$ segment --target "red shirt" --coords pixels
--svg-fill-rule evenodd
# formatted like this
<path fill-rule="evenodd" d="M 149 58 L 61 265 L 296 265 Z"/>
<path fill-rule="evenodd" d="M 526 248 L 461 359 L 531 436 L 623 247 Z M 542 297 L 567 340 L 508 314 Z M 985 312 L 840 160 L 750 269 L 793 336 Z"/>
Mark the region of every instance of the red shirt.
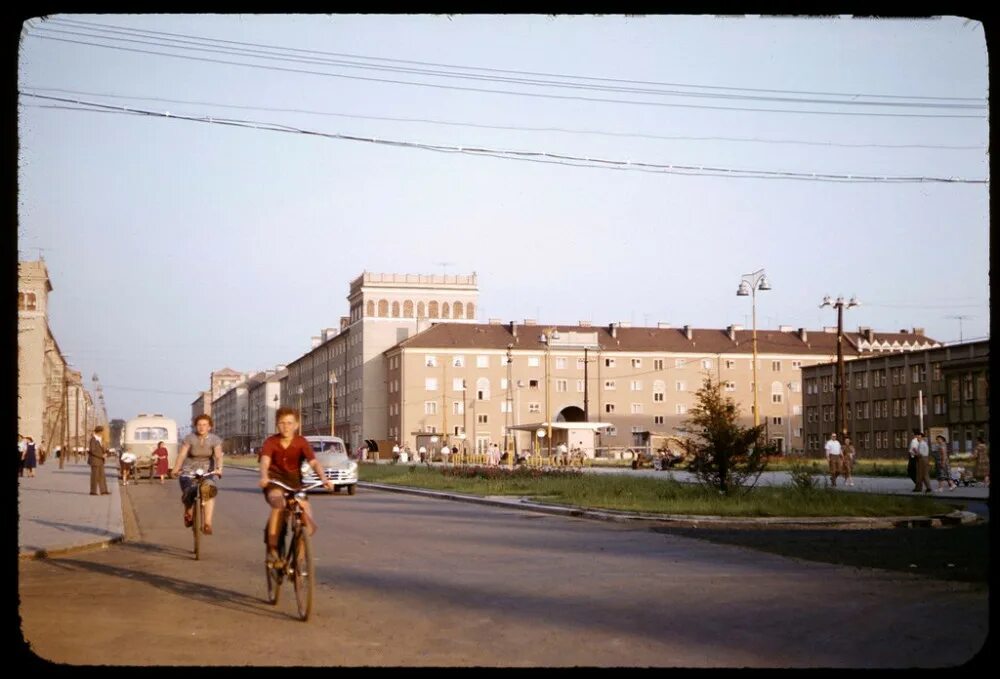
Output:
<path fill-rule="evenodd" d="M 301 465 L 304 460 L 315 460 L 315 455 L 308 441 L 300 435 L 295 436 L 287 448 L 281 447 L 281 434 L 274 434 L 266 439 L 262 448 L 261 457 L 267 456 L 271 458 L 269 476 L 283 476 L 290 479 L 301 480 Z M 277 473 L 271 475 L 272 470 Z"/>

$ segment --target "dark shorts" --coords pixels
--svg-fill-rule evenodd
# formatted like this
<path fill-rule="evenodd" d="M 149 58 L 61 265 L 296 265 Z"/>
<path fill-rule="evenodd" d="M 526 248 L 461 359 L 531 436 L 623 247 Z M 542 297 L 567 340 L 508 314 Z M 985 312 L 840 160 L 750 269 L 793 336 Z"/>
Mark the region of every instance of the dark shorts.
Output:
<path fill-rule="evenodd" d="M 272 467 L 268 471 L 269 478 L 279 481 L 292 488 L 301 488 L 302 483 L 300 474 L 294 476 L 287 474 L 282 471 L 276 470 Z M 273 485 L 269 485 L 265 488 L 261 489 L 266 499 L 271 488 L 277 488 L 284 493 L 284 489 Z"/>

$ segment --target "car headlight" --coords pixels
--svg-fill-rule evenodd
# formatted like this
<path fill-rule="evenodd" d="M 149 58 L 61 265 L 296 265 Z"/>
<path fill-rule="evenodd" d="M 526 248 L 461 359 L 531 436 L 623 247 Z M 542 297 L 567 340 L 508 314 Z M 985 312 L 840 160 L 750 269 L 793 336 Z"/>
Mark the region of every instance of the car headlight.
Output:
<path fill-rule="evenodd" d="M 358 468 L 358 464 L 355 462 L 351 462 L 349 466 L 350 471 L 356 473 Z"/>

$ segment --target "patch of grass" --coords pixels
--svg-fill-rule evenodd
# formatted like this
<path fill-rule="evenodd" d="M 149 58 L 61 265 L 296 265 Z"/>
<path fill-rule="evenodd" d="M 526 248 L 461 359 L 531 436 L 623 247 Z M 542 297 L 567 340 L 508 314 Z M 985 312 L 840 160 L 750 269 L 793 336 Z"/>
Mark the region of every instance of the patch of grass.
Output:
<path fill-rule="evenodd" d="M 874 458 L 872 459 L 856 459 L 853 468 L 853 475 L 858 476 L 895 477 L 906 477 L 907 459 Z M 794 456 L 773 457 L 768 460 L 766 471 L 792 471 L 796 469 L 810 469 L 816 474 L 823 475 L 829 473 L 829 467 L 825 458 L 806 458 L 796 455 Z"/>
<path fill-rule="evenodd" d="M 451 468 L 430 468 L 414 465 L 384 465 L 362 464 L 359 476 L 361 480 L 477 495 L 515 495 L 572 506 L 646 513 L 740 517 L 814 517 L 837 516 L 853 517 L 925 515 L 946 513 L 952 510 L 948 505 L 933 498 L 838 492 L 828 488 L 758 487 L 749 493 L 727 497 L 697 485 L 679 483 L 668 476 L 657 478 L 584 474 L 573 471 L 542 473 L 537 470 L 510 470 L 503 468 L 472 468 L 459 472 Z"/>
<path fill-rule="evenodd" d="M 942 528 L 841 530 L 781 529 L 767 528 L 748 530 L 701 528 L 657 527 L 650 530 L 748 548 L 813 561 L 865 568 L 877 568 L 908 573 L 938 579 L 968 582 L 987 586 L 989 569 L 989 524 Z"/>

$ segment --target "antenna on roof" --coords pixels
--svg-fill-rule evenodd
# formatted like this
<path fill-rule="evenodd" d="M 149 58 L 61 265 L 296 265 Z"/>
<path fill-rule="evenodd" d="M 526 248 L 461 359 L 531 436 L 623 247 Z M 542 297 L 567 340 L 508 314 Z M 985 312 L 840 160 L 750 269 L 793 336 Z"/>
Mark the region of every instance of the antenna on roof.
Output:
<path fill-rule="evenodd" d="M 446 267 L 455 265 L 454 264 L 454 262 L 436 262 L 434 263 L 442 267 L 442 270 L 443 274 L 447 275 L 446 268 Z"/>
<path fill-rule="evenodd" d="M 975 318 L 975 316 L 967 315 L 950 315 L 946 318 L 956 319 L 959 321 L 960 331 L 960 337 L 959 342 L 961 343 L 963 340 L 963 327 L 962 322 L 964 319 L 968 319 Z"/>

